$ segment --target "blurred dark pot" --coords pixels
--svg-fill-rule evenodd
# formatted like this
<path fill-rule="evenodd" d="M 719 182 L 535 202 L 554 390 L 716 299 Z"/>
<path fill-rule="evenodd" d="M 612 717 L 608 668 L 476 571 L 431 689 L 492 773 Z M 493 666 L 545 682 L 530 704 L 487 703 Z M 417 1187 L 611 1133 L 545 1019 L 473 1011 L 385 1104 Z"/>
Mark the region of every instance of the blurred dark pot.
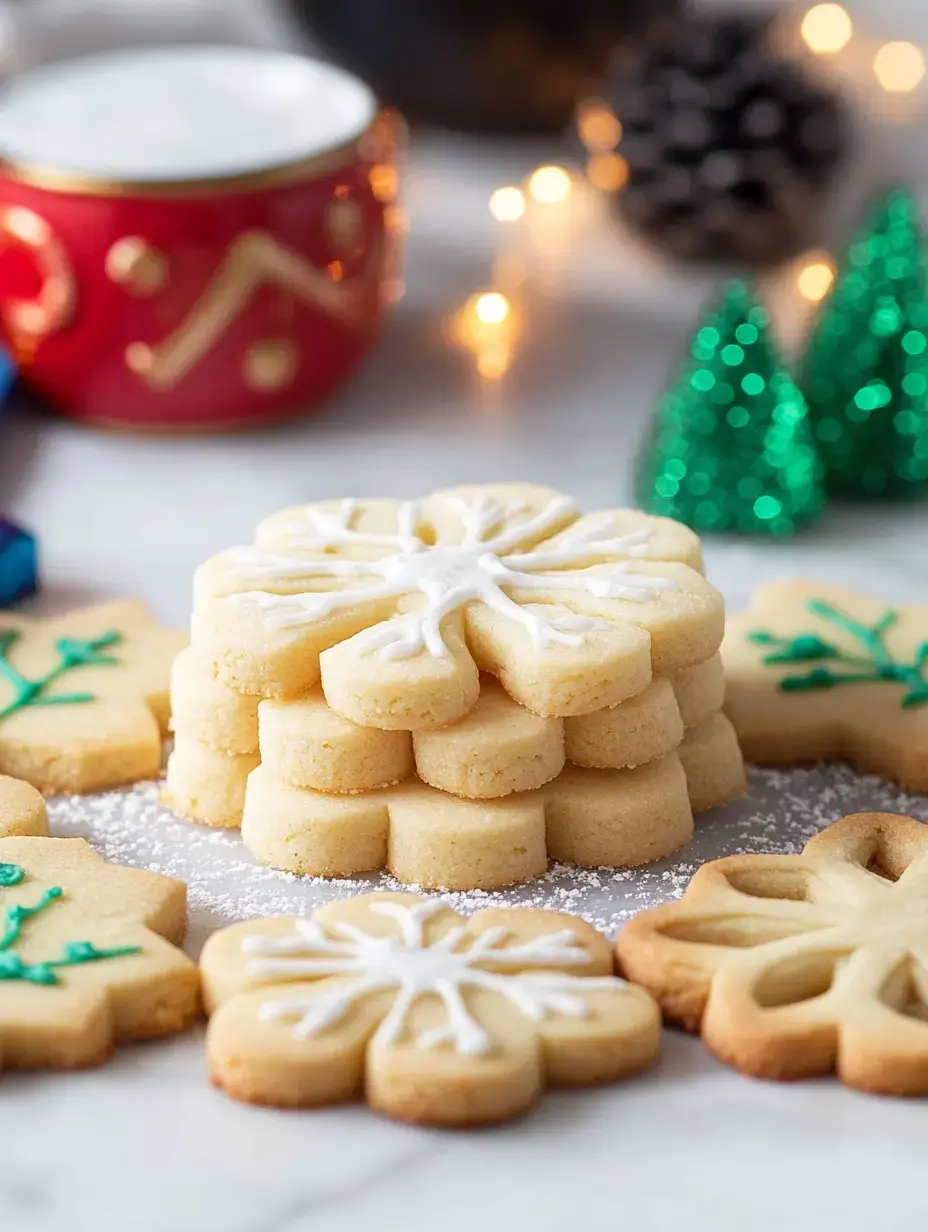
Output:
<path fill-rule="evenodd" d="M 399 108 L 408 119 L 466 131 L 558 131 L 569 122 L 576 101 L 602 72 L 615 45 L 634 36 L 653 19 L 678 7 L 678 0 L 284 0 L 294 18 L 326 52 L 366 81 L 384 102 Z"/>

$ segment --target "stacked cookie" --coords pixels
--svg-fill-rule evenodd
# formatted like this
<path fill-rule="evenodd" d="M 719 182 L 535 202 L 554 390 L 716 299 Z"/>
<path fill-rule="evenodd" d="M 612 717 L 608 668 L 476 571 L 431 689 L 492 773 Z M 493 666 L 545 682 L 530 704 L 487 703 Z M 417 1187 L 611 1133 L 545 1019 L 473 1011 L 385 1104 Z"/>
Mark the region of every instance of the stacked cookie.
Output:
<path fill-rule="evenodd" d="M 580 517 L 571 501 L 546 487 L 509 485 L 447 490 L 417 502 L 335 500 L 284 511 L 260 525 L 254 546 L 224 552 L 197 571 L 191 647 L 177 658 L 171 690 L 176 744 L 168 767 L 167 794 L 178 811 L 211 825 L 241 826 L 245 843 L 264 863 L 301 873 L 341 877 L 385 867 L 405 882 L 456 889 L 492 888 L 541 875 L 550 857 L 587 866 L 629 866 L 658 859 L 688 841 L 693 814 L 744 791 L 743 765 L 733 731 L 721 712 L 724 687 L 718 654 L 724 618 L 721 596 L 702 577 L 698 539 L 682 525 L 622 509 Z"/>

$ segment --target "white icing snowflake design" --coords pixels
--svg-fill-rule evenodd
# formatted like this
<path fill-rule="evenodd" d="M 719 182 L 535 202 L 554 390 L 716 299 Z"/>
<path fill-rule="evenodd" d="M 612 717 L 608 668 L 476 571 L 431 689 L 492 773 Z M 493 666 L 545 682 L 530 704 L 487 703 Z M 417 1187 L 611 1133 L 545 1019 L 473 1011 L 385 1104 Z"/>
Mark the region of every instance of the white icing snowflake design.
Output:
<path fill-rule="evenodd" d="M 592 960 L 570 930 L 560 930 L 506 947 L 507 929 L 495 926 L 473 936 L 467 948 L 459 948 L 466 935 L 464 925 L 454 926 L 431 944 L 425 943 L 423 924 L 446 907 L 437 899 L 406 905 L 386 900 L 369 904 L 370 912 L 396 920 L 400 934 L 379 937 L 345 921 L 332 923 L 327 930 L 312 920 L 297 920 L 293 937 L 246 936 L 242 943 L 250 974 L 293 980 L 339 976 L 352 976 L 291 998 L 264 1001 L 258 1014 L 263 1021 L 292 1020 L 294 1037 L 309 1040 L 338 1022 L 352 1005 L 372 992 L 395 990 L 396 998 L 373 1038 L 375 1043 L 392 1044 L 399 1038 L 411 1008 L 419 998 L 430 995 L 442 1000 L 447 1022 L 415 1037 L 415 1046 L 426 1049 L 448 1046 L 461 1055 L 483 1056 L 493 1048 L 491 1038 L 468 1010 L 463 994 L 465 989 L 483 989 L 500 995 L 527 1018 L 536 1022 L 552 1014 L 584 1019 L 590 1011 L 584 994 L 594 990 L 619 991 L 626 983 L 617 977 L 582 977 L 556 971 L 524 972 L 525 967 L 581 965 Z M 483 964 L 512 966 L 513 972 L 488 971 Z"/>
<path fill-rule="evenodd" d="M 269 583 L 301 578 L 335 580 L 337 589 L 283 595 L 257 589 L 228 596 L 228 601 L 258 607 L 268 628 L 283 629 L 305 625 L 372 599 L 403 599 L 420 594 L 426 601 L 413 612 L 377 624 L 363 634 L 363 649 L 387 659 L 406 659 L 425 649 L 435 657 L 446 657 L 449 652 L 440 628 L 444 617 L 476 600 L 524 628 L 537 650 L 555 644 L 577 648 L 591 629 L 604 627 L 603 622 L 575 613 L 540 615 L 513 599 L 508 591 L 583 593 L 593 597 L 645 601 L 657 592 L 676 588 L 672 580 L 635 571 L 627 558 L 646 556 L 651 533 L 647 528 L 622 535 L 609 535 L 610 513 L 561 534 L 555 544 L 520 553 L 519 544 L 553 532 L 575 508 L 567 497 L 552 497 L 543 509 L 533 514 L 522 501 L 503 503 L 480 491 L 465 498 L 451 495 L 443 497 L 460 515 L 463 531 L 459 544 L 429 543 L 421 536 L 422 518 L 420 502 L 408 501 L 399 506 L 396 533 L 372 533 L 352 529 L 359 503 L 345 499 L 335 512 L 308 505 L 300 521 L 283 527 L 289 549 L 327 554 L 317 560 L 251 548 L 240 549 L 233 558 L 232 576 L 241 582 Z M 337 554 L 343 548 L 383 549 L 383 556 L 368 560 L 344 559 Z"/>

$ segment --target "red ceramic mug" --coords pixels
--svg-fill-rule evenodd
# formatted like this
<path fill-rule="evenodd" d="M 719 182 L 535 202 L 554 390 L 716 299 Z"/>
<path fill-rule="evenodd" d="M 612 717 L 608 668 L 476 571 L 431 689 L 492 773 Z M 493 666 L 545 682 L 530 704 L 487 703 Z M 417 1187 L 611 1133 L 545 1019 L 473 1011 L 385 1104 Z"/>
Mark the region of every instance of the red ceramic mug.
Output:
<path fill-rule="evenodd" d="M 0 99 L 0 325 L 26 379 L 53 407 L 76 419 L 126 428 L 184 430 L 244 426 L 306 409 L 330 392 L 349 374 L 372 343 L 380 317 L 387 258 L 383 198 L 392 173 L 381 165 L 373 96 L 352 76 L 316 61 L 271 51 L 226 47 L 165 48 L 125 51 L 49 65 L 16 79 Z"/>

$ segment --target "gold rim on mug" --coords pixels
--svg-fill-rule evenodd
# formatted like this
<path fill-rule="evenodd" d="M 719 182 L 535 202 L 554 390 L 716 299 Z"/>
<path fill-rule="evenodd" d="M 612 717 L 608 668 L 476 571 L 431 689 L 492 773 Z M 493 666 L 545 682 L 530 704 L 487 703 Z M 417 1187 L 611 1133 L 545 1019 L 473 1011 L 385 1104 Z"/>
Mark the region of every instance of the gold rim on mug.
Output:
<path fill-rule="evenodd" d="M 93 196 L 116 197 L 141 196 L 181 197 L 221 193 L 231 194 L 282 185 L 335 171 L 356 161 L 376 161 L 362 157 L 362 143 L 376 132 L 376 118 L 349 142 L 295 161 L 263 169 L 222 176 L 160 180 L 119 180 L 63 170 L 22 161 L 0 159 L 0 174 L 18 183 L 48 191 Z"/>

